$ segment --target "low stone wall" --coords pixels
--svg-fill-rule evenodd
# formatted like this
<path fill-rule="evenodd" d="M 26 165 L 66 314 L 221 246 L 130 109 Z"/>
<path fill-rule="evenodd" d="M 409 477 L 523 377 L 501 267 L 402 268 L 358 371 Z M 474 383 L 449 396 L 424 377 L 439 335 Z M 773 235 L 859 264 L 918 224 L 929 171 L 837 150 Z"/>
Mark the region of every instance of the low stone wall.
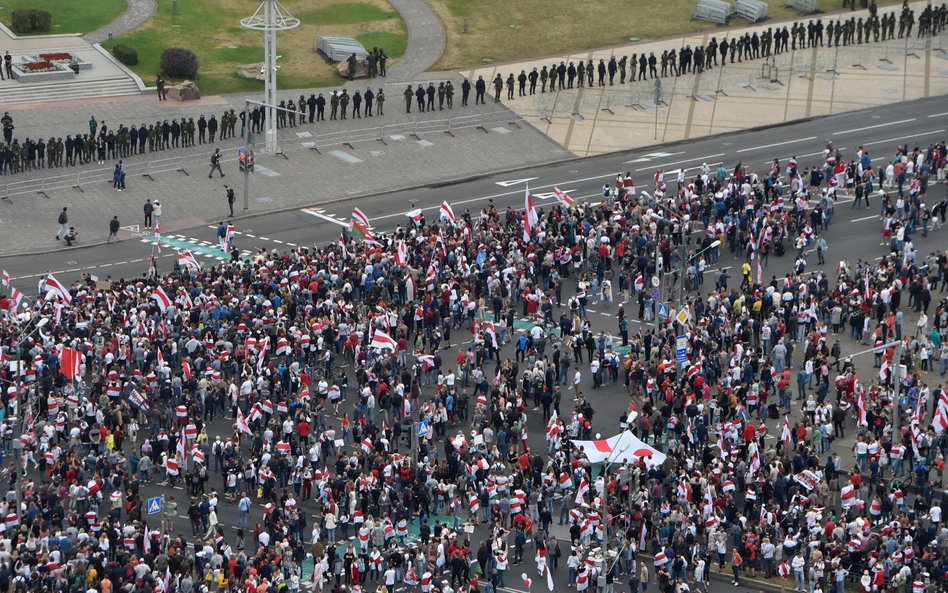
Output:
<path fill-rule="evenodd" d="M 20 63 L 13 63 L 13 76 L 18 82 L 25 83 L 50 82 L 61 81 L 70 81 L 76 78 L 76 72 L 67 66 L 61 66 L 54 63 L 54 70 L 34 71 L 25 70 Z"/>

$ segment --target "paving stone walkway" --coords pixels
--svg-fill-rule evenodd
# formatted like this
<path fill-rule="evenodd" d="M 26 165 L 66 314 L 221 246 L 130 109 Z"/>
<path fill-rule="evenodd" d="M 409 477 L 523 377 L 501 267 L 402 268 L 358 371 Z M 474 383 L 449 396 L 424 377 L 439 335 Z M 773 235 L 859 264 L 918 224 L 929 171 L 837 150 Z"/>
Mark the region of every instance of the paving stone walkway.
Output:
<path fill-rule="evenodd" d="M 409 36 L 407 50 L 400 58 L 387 69 L 387 78 L 399 81 L 412 80 L 419 75 L 425 73 L 437 63 L 444 51 L 446 40 L 444 25 L 438 16 L 425 0 L 388 0 L 406 23 Z"/>
<path fill-rule="evenodd" d="M 154 16 L 157 10 L 157 0 L 128 0 L 128 8 L 117 18 L 100 28 L 82 37 L 91 43 L 102 43 L 108 40 L 109 34 L 116 38 L 126 34 L 137 28 Z"/>

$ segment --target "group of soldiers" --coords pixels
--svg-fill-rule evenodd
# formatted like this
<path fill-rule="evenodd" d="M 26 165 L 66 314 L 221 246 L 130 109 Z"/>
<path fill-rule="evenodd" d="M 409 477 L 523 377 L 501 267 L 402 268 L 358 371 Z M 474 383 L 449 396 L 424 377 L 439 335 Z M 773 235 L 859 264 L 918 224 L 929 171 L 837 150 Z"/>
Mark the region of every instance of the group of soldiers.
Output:
<path fill-rule="evenodd" d="M 385 92 L 381 87 L 374 91 L 368 86 L 364 92 L 357 90 L 350 96 L 348 89 L 334 90 L 327 101 L 323 94 L 311 94 L 308 99 L 301 95 L 298 100 L 281 101 L 276 112 L 277 128 L 296 127 L 298 118 L 300 125 L 317 121 L 326 121 L 325 110 L 327 103 L 330 107 L 330 120 L 348 119 L 350 111 L 348 106 L 352 105 L 351 114 L 353 118 L 380 116 L 384 115 Z M 265 121 L 265 108 L 261 106 L 251 112 L 251 130 L 255 133 L 263 129 Z"/>
<path fill-rule="evenodd" d="M 505 80 L 499 72 L 492 82 L 495 100 L 499 102 L 504 88 L 508 100 L 514 99 L 516 89 L 519 96 L 536 94 L 538 83 L 541 93 L 572 89 L 576 86 L 611 86 L 616 83 L 625 84 L 627 76 L 632 81 L 702 72 L 715 66 L 769 57 L 791 51 L 826 46 L 847 46 L 895 39 L 898 23 L 898 39 L 910 37 L 916 21 L 915 12 L 905 4 L 897 18 L 895 11 L 879 16 L 876 4 L 871 2 L 868 17 L 830 20 L 825 26 L 822 19 L 810 19 L 808 23 L 796 22 L 790 27 L 771 27 L 761 32 L 745 32 L 743 36 L 719 39 L 713 35 L 707 45 L 693 48 L 689 45 L 664 51 L 658 56 L 653 52 L 601 59 L 597 65 L 593 60 L 554 64 L 530 71 L 522 70 L 518 77 L 511 72 Z M 938 35 L 948 23 L 948 4 L 943 3 L 939 7 L 927 6 L 918 17 L 918 37 Z"/>
<path fill-rule="evenodd" d="M 94 161 L 101 164 L 107 159 L 125 158 L 135 155 L 153 152 L 214 142 L 218 139 L 223 140 L 236 136 L 236 122 L 244 116 L 239 116 L 232 109 L 224 112 L 219 121 L 213 113 L 208 120 L 202 115 L 195 121 L 193 117 L 160 121 L 150 125 L 128 126 L 121 124 L 114 130 L 103 122 L 101 127 L 94 117 L 89 120 L 89 132 L 61 137 L 51 137 L 47 140 L 26 138 L 21 143 L 17 137 L 12 139 L 12 119 L 7 113 L 0 122 L 5 126 L 4 142 L 0 147 L 0 174 L 7 175 L 36 169 L 83 165 Z"/>
<path fill-rule="evenodd" d="M 452 81 L 444 81 L 439 83 L 437 89 L 431 81 L 426 89 L 421 83 L 414 89 L 408 84 L 404 93 L 406 113 L 410 113 L 413 100 L 417 101 L 417 110 L 421 113 L 435 110 L 435 97 L 437 97 L 439 111 L 445 108 L 453 109 L 454 87 Z M 462 106 L 466 106 L 470 90 L 470 83 L 466 78 L 462 84 L 462 91 L 463 95 Z"/>
<path fill-rule="evenodd" d="M 369 79 L 378 76 L 386 77 L 386 66 L 388 58 L 383 49 L 374 46 L 365 59 Z M 350 81 L 354 80 L 356 72 L 358 61 L 356 53 L 352 53 L 347 59 L 347 68 Z"/>

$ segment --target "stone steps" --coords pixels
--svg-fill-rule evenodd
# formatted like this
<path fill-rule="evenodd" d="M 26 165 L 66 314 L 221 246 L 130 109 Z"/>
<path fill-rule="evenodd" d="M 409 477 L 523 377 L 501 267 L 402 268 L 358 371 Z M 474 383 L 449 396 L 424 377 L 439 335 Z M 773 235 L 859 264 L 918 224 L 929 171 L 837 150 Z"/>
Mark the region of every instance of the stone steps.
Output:
<path fill-rule="evenodd" d="M 21 83 L 8 81 L 0 83 L 0 104 L 16 104 L 103 97 L 136 95 L 140 93 L 139 88 L 131 78 L 125 77 L 110 78 L 93 80 L 78 80 L 69 82 Z"/>

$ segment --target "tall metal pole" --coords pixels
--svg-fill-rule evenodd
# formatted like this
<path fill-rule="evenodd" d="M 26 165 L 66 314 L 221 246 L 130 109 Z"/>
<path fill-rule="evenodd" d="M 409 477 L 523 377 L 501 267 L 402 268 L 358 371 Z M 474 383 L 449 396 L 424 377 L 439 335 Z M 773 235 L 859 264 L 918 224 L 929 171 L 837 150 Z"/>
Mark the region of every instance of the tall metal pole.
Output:
<path fill-rule="evenodd" d="M 24 446 L 22 439 L 25 429 L 25 417 L 32 404 L 28 390 L 23 407 L 17 402 L 17 418 L 18 430 L 12 443 L 14 451 L 15 467 L 16 496 L 17 506 L 16 513 L 19 520 L 22 511 L 23 501 L 22 489 L 20 483 L 21 451 Z M 27 339 L 31 334 L 45 326 L 48 322 L 48 318 L 42 317 L 33 329 L 27 332 L 29 325 L 36 317 L 31 317 L 16 338 L 16 368 L 14 380 L 14 386 L 19 390 L 20 378 L 22 374 L 20 352 L 23 340 Z"/>
<path fill-rule="evenodd" d="M 602 558 L 599 576 L 597 580 L 598 587 L 601 592 L 606 590 L 607 578 L 606 574 L 609 569 L 608 544 L 609 544 L 608 523 L 608 473 L 610 464 L 607 460 L 604 465 L 602 504 L 602 524 L 603 528 L 602 545 Z"/>
<path fill-rule="evenodd" d="M 278 151 L 277 140 L 277 130 L 274 106 L 276 102 L 276 91 L 277 87 L 276 68 L 277 49 L 276 44 L 276 30 L 270 26 L 264 33 L 265 57 L 265 84 L 266 124 L 265 139 L 266 151 L 271 154 Z M 265 19 L 268 24 L 275 24 L 274 0 L 265 0 Z"/>
<path fill-rule="evenodd" d="M 655 273 L 658 280 L 658 291 L 659 297 L 658 302 L 655 303 L 655 319 L 656 335 L 661 334 L 661 323 L 658 312 L 660 304 L 663 299 L 662 282 L 663 271 L 659 267 L 660 244 L 656 233 L 655 258 Z"/>
<path fill-rule="evenodd" d="M 900 339 L 895 347 L 894 362 L 892 373 L 893 387 L 893 434 L 900 434 L 899 428 L 901 420 L 900 416 L 901 414 L 899 398 L 900 388 L 900 378 L 899 374 L 903 349 L 903 343 Z"/>
<path fill-rule="evenodd" d="M 253 135 L 251 131 L 250 110 L 250 101 L 245 102 L 244 147 L 244 177 L 243 200 L 243 210 L 249 210 L 249 199 L 250 173 L 246 159 L 252 147 L 252 139 Z"/>
<path fill-rule="evenodd" d="M 278 57 L 277 53 L 276 36 L 277 32 L 299 27 L 300 21 L 294 17 L 282 6 L 278 0 L 265 0 L 252 16 L 241 20 L 241 25 L 246 28 L 264 32 L 264 76 L 265 94 L 264 98 L 265 108 L 265 142 L 266 152 L 272 154 L 280 152 L 278 144 L 276 114 L 277 70 L 276 63 Z"/>
<path fill-rule="evenodd" d="M 22 512 L 23 498 L 22 490 L 20 482 L 21 452 L 23 445 L 21 438 L 23 431 L 23 412 L 18 404 L 17 408 L 18 422 L 18 431 L 13 440 L 12 445 L 14 451 L 15 469 L 15 480 L 16 502 L 17 504 L 16 513 L 18 520 Z M 14 385 L 19 392 L 19 387 L 21 372 L 21 359 L 20 355 L 21 343 L 21 338 L 18 338 L 16 344 L 16 369 L 14 379 Z M 18 392 L 17 397 L 21 397 Z"/>

